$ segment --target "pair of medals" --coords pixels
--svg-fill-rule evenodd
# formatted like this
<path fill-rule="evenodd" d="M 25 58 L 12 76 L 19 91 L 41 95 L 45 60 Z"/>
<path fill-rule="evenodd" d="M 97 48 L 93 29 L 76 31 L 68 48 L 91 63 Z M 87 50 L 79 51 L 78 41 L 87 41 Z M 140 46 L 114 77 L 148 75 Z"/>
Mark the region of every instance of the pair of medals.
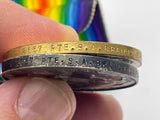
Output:
<path fill-rule="evenodd" d="M 102 42 L 77 41 L 79 42 L 55 42 L 41 43 L 22 46 L 10 50 L 5 54 L 5 58 L 2 64 L 2 77 L 5 81 L 16 77 L 27 76 L 37 76 L 53 78 L 66 81 L 70 85 L 74 91 L 90 91 L 105 90 L 109 90 L 129 87 L 135 85 L 138 81 L 138 72 L 137 68 L 141 65 L 141 52 L 134 48 L 122 45 Z"/>

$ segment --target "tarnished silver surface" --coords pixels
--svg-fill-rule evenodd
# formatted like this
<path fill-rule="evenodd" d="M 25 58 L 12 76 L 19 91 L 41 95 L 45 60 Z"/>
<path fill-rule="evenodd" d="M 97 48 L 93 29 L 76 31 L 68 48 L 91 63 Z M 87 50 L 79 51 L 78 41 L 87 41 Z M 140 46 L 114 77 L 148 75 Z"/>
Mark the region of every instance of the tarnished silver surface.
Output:
<path fill-rule="evenodd" d="M 40 76 L 61 79 L 67 81 L 70 86 L 71 86 L 73 90 L 78 91 L 82 91 L 103 90 L 108 90 L 115 89 L 124 88 L 135 85 L 137 83 L 138 79 L 138 72 L 136 68 L 124 62 L 117 60 L 114 59 L 95 56 L 86 55 L 70 54 L 39 54 L 35 55 L 31 55 L 21 56 L 3 61 L 2 66 L 2 77 L 7 80 L 15 77 L 22 76 Z"/>
<path fill-rule="evenodd" d="M 125 57 L 110 55 L 96 54 L 87 54 L 90 55 L 99 57 L 103 57 L 113 59 L 120 61 L 125 62 L 137 68 L 141 66 L 141 63 L 133 59 L 128 58 L 126 57 L 125 59 Z M 87 55 L 86 53 L 85 55 Z M 83 53 L 83 55 L 84 55 L 84 54 Z"/>

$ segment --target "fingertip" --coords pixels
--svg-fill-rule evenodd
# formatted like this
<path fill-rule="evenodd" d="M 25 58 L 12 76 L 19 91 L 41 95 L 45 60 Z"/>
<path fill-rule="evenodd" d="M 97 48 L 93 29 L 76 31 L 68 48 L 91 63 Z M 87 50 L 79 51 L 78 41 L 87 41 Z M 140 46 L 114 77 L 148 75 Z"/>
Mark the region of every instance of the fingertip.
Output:
<path fill-rule="evenodd" d="M 79 37 L 77 32 L 71 27 L 66 25 L 62 25 L 64 26 L 65 33 L 66 31 L 66 36 L 64 41 L 79 41 Z"/>
<path fill-rule="evenodd" d="M 110 102 L 110 105 L 108 105 L 108 109 L 110 109 L 109 115 L 110 113 L 111 117 L 113 117 L 113 120 L 122 120 L 123 118 L 123 112 L 120 104 L 117 99 L 114 98 L 114 96 L 102 94 L 99 96 L 103 97 L 101 98 L 104 99 L 105 102 L 109 104 Z"/>
<path fill-rule="evenodd" d="M 15 107 L 15 103 L 17 99 L 19 94 L 26 82 L 27 81 L 23 80 L 25 78 L 21 78 L 19 79 L 13 79 L 4 83 L 0 85 L 0 94 L 1 92 L 0 97 L 0 120 L 20 120 L 19 116 L 16 114 Z M 22 79 L 21 80 L 21 81 L 18 80 Z"/>
<path fill-rule="evenodd" d="M 21 92 L 16 104 L 17 112 L 20 116 L 21 119 L 26 120 L 36 119 L 49 120 L 54 119 L 61 120 L 70 119 L 73 114 L 73 101 L 73 97 L 71 98 L 69 94 L 73 94 L 68 85 L 63 81 L 57 80 L 58 81 L 51 79 L 47 78 L 43 78 L 35 77 L 36 78 L 31 78 L 31 80 L 26 84 Z"/>
<path fill-rule="evenodd" d="M 91 119 L 92 120 L 107 120 L 105 119 L 112 120 L 122 120 L 122 110 L 119 103 L 111 96 L 101 94 L 93 93 L 76 93 L 77 104 L 77 108 L 75 114 L 73 118 L 73 120 Z"/>
<path fill-rule="evenodd" d="M 50 119 L 71 119 L 74 113 L 76 104 L 75 99 L 73 92 L 69 86 L 64 81 L 56 80 L 45 78 L 38 78 L 40 77 L 32 78 L 25 77 L 23 78 L 18 78 L 10 80 L 6 82 L 0 86 L 0 94 L 1 92 L 0 99 L 0 119 L 7 120 L 17 120 L 21 119 L 25 120 L 38 119 L 52 120 Z"/>
<path fill-rule="evenodd" d="M 70 120 L 73 116 L 75 112 L 76 108 L 76 100 L 75 95 L 73 91 L 69 85 L 67 85 L 69 84 L 64 81 L 55 79 L 54 80 L 50 79 L 49 79 L 51 82 L 60 88 L 65 92 L 65 94 L 69 100 L 71 105 L 71 113 L 67 119 L 68 120 Z"/>

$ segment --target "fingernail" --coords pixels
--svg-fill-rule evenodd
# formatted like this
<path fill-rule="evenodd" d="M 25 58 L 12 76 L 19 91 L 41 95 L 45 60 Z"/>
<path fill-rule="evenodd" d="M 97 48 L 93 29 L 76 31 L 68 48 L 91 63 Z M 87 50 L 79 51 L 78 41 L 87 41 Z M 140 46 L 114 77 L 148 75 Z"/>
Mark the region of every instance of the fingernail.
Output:
<path fill-rule="evenodd" d="M 71 103 L 69 99 L 63 90 L 51 82 L 47 80 L 44 78 L 32 78 L 32 80 L 26 84 L 22 91 L 23 92 L 21 92 L 16 104 L 16 109 L 18 114 L 22 120 L 66 120 L 71 114 Z"/>

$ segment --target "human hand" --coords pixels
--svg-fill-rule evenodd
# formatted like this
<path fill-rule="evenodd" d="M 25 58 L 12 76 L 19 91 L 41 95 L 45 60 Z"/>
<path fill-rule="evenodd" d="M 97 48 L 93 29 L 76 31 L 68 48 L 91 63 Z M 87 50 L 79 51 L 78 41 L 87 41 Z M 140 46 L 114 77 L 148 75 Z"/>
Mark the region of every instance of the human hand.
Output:
<path fill-rule="evenodd" d="M 93 93 L 74 93 L 71 89 L 66 82 L 57 80 L 37 77 L 32 78 L 30 77 L 22 77 L 20 78 L 12 79 L 0 85 L 0 120 L 72 120 L 122 120 L 122 112 L 119 103 L 111 96 L 104 95 Z M 9 0 L 0 0 L 0 62 L 2 62 L 4 53 L 8 50 L 15 47 L 28 44 L 41 42 L 56 41 L 78 41 L 78 36 L 75 31 L 71 28 L 60 24 L 48 18 L 39 15 L 32 12 Z"/>

